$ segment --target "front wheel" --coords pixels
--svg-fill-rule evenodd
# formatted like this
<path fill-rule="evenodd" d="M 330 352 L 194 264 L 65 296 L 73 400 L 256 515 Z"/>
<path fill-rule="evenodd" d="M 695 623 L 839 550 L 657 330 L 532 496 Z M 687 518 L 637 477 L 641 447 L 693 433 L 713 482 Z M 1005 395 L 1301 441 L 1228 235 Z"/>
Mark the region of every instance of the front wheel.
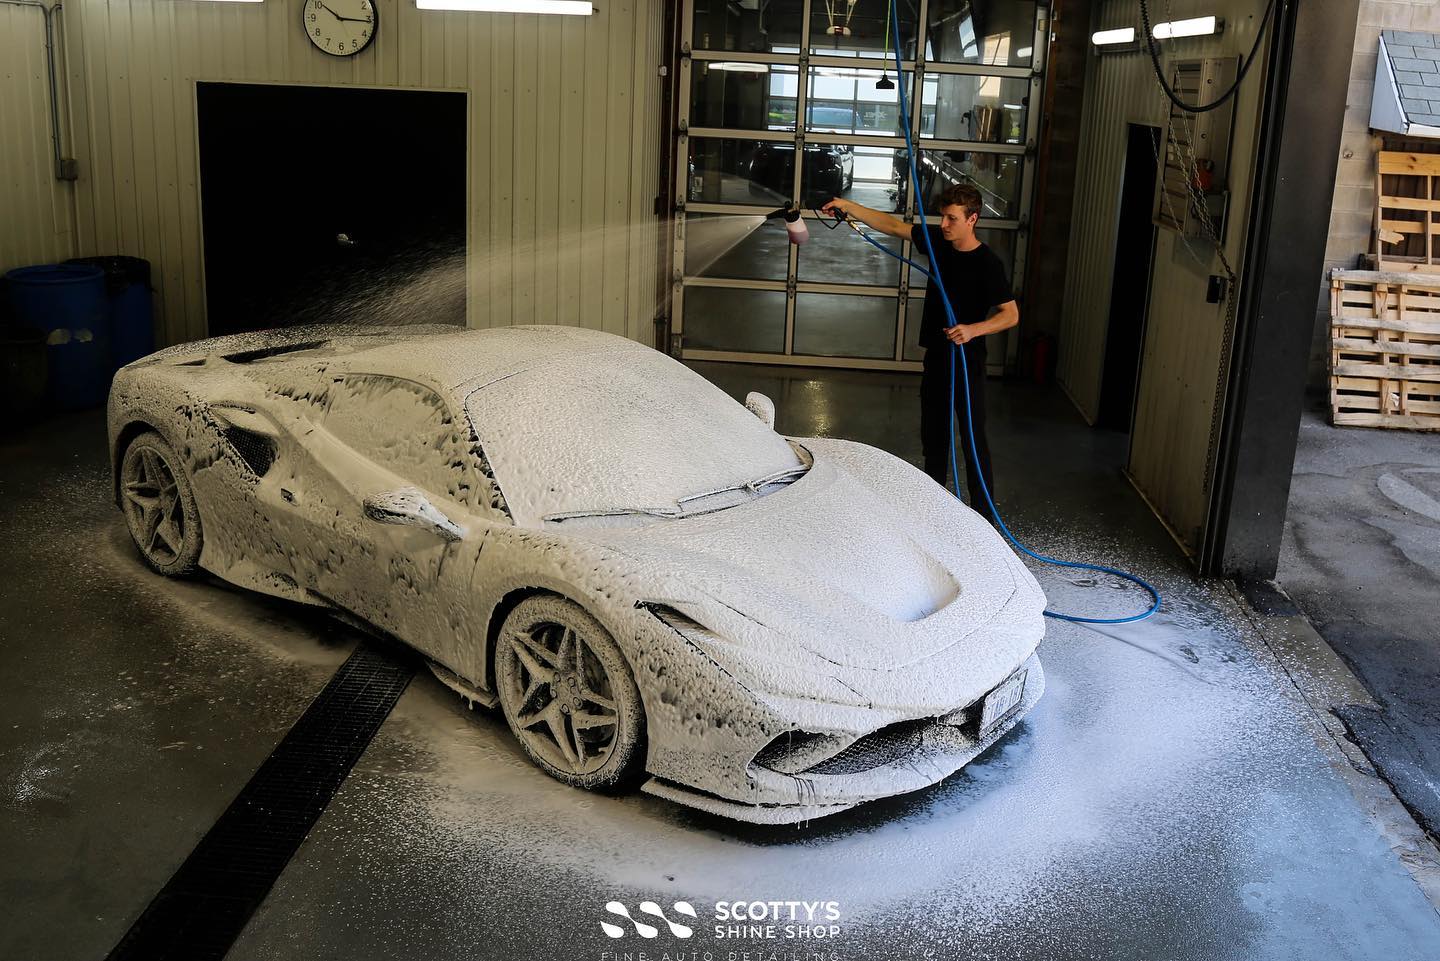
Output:
<path fill-rule="evenodd" d="M 201 524 L 191 484 L 173 449 L 158 433 L 151 431 L 139 435 L 132 440 L 122 457 L 120 485 L 121 503 L 130 533 L 145 562 L 158 573 L 172 577 L 186 576 L 196 570 L 202 546 Z"/>
<path fill-rule="evenodd" d="M 501 628 L 495 653 L 495 675 L 501 708 L 514 735 L 534 763 L 559 781 L 589 790 L 616 791 L 628 788 L 643 772 L 645 748 L 645 718 L 640 696 L 628 665 L 613 638 L 595 618 L 569 599 L 546 595 L 529 598 L 515 607 Z"/>

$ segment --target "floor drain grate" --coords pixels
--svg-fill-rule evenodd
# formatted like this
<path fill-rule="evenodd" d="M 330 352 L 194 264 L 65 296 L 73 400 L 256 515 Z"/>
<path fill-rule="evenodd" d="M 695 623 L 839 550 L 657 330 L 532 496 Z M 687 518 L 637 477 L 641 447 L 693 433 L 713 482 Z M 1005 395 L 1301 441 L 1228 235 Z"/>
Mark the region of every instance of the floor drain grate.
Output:
<path fill-rule="evenodd" d="M 413 677 L 414 661 L 363 642 L 336 673 L 111 953 L 107 961 L 200 961 L 223 958 L 314 825 Z"/>

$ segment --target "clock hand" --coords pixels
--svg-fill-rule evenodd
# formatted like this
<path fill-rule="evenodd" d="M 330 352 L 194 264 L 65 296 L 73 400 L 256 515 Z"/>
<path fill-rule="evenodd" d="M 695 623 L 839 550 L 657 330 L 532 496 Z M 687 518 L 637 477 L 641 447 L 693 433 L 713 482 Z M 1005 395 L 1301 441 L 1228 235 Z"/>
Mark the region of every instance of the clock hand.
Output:
<path fill-rule="evenodd" d="M 321 0 L 317 0 L 317 4 L 331 14 L 336 20 L 344 22 L 356 22 L 371 23 L 371 18 L 355 18 L 342 16 L 338 14 L 329 7 Z"/>

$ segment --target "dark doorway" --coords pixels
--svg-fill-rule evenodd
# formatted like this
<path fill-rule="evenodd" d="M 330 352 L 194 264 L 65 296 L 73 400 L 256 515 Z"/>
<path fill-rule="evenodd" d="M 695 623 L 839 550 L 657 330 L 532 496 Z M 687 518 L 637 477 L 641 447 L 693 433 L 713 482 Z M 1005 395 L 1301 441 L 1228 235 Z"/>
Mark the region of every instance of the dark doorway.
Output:
<path fill-rule="evenodd" d="M 199 83 L 197 91 L 208 329 L 212 335 L 312 322 L 413 323 L 465 323 L 466 94 L 300 86 Z"/>
<path fill-rule="evenodd" d="M 1131 426 L 1149 288 L 1155 233 L 1152 219 L 1160 128 L 1130 123 L 1123 181 L 1112 282 L 1111 302 L 1097 426 L 1129 433 Z"/>

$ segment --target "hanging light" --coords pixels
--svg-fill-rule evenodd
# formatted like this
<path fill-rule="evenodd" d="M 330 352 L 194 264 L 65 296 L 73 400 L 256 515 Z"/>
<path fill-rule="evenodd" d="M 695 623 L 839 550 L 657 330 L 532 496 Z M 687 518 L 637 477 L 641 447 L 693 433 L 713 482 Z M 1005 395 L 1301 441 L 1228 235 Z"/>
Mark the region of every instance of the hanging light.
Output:
<path fill-rule="evenodd" d="M 1103 46 L 1130 43 L 1135 40 L 1135 31 L 1134 26 L 1114 29 L 1098 31 L 1092 34 L 1092 43 L 1098 46 Z"/>
<path fill-rule="evenodd" d="M 1152 36 L 1156 39 L 1170 39 L 1184 37 L 1212 35 L 1223 31 L 1223 21 L 1214 16 L 1207 16 L 1177 21 L 1156 23 L 1152 29 Z"/>
<path fill-rule="evenodd" d="M 505 13 L 577 15 L 588 16 L 593 15 L 593 3 L 588 0 L 416 0 L 417 9 Z"/>

